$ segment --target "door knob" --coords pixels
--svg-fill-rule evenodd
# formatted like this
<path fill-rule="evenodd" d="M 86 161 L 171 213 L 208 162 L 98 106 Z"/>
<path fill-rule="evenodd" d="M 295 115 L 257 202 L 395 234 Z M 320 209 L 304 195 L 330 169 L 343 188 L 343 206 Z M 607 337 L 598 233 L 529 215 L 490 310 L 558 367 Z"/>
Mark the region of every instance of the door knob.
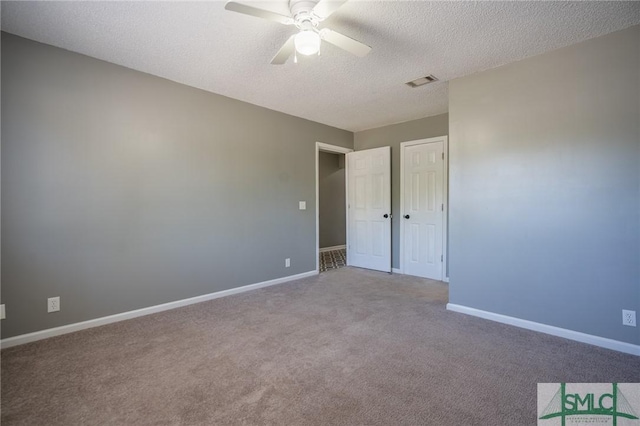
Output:
<path fill-rule="evenodd" d="M 384 214 L 383 216 L 384 218 L 388 218 L 390 216 L 388 214 Z"/>
<path fill-rule="evenodd" d="M 409 216 L 408 214 L 404 216 L 405 219 L 409 219 L 410 218 L 410 214 Z"/>

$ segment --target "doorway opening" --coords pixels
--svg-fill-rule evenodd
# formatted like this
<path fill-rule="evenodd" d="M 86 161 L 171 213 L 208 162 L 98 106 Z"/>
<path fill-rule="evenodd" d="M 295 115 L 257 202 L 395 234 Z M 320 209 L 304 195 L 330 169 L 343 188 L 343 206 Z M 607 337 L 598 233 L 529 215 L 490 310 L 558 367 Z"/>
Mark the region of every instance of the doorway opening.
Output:
<path fill-rule="evenodd" d="M 335 269 L 346 265 L 347 224 L 346 191 L 346 161 L 345 154 L 353 151 L 352 149 L 316 142 L 316 271 L 321 272 L 331 269 Z"/>

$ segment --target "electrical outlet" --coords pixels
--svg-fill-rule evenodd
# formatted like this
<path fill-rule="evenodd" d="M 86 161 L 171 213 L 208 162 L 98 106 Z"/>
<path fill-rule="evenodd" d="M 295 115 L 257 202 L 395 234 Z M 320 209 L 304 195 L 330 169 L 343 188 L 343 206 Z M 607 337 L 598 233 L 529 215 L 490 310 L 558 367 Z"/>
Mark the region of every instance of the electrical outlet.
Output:
<path fill-rule="evenodd" d="M 290 258 L 286 258 L 285 261 L 285 266 L 286 268 L 290 267 Z"/>
<path fill-rule="evenodd" d="M 48 303 L 47 301 L 48 309 L 48 313 L 60 311 L 60 297 L 51 297 L 53 298 L 48 298 Z"/>
<path fill-rule="evenodd" d="M 1 304 L 0 307 L 0 320 L 5 319 L 6 317 L 5 304 Z"/>
<path fill-rule="evenodd" d="M 623 325 L 636 327 L 636 312 L 632 310 L 622 310 L 623 324 Z"/>

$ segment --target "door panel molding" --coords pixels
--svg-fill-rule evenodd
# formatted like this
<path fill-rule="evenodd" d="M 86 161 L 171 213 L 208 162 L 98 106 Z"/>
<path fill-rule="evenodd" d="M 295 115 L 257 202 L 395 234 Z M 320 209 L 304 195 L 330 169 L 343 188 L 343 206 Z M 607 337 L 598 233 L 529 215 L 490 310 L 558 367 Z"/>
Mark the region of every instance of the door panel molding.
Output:
<path fill-rule="evenodd" d="M 447 260 L 448 234 L 448 174 L 448 136 L 440 136 L 438 137 L 422 139 L 404 142 L 400 144 L 400 234 L 399 255 L 400 265 L 399 272 L 406 273 L 405 257 L 407 256 L 405 248 L 405 221 L 404 216 L 411 213 L 406 211 L 405 202 L 405 165 L 409 162 L 415 165 L 419 158 L 407 158 L 406 152 L 406 148 L 418 145 L 437 143 L 442 143 L 443 147 L 443 172 L 442 195 L 442 269 L 440 280 L 448 282 Z M 431 208 L 432 200 L 419 200 Z M 429 179 L 427 184 L 436 184 Z M 441 206 L 435 206 L 437 210 Z M 437 262 L 441 259 L 435 259 Z"/>
<path fill-rule="evenodd" d="M 387 272 L 391 272 L 391 169 L 390 146 L 353 152 L 346 155 L 347 177 L 347 206 L 348 216 L 347 233 L 348 237 L 347 248 L 347 265 Z"/>

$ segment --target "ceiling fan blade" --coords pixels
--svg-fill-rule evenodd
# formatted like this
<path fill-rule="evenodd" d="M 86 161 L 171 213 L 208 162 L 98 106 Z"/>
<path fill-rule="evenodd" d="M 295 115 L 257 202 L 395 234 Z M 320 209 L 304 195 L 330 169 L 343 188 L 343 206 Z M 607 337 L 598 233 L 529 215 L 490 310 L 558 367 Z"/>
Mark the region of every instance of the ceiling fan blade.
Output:
<path fill-rule="evenodd" d="M 359 57 L 364 57 L 371 51 L 371 47 L 349 37 L 335 31 L 326 28 L 320 31 L 320 35 L 322 39 L 342 49 Z"/>
<path fill-rule="evenodd" d="M 295 34 L 289 38 L 272 59 L 271 64 L 276 65 L 281 65 L 285 63 L 294 51 L 295 47 L 294 42 Z"/>
<path fill-rule="evenodd" d="M 285 25 L 290 25 L 294 23 L 294 21 L 291 17 L 287 16 L 281 15 L 277 13 L 269 11 L 238 3 L 233 1 L 229 1 L 225 5 L 226 10 L 232 11 L 248 15 L 273 21 L 281 23 Z"/>
<path fill-rule="evenodd" d="M 313 13 L 317 16 L 322 19 L 326 19 L 346 2 L 348 0 L 320 0 L 313 9 Z"/>

